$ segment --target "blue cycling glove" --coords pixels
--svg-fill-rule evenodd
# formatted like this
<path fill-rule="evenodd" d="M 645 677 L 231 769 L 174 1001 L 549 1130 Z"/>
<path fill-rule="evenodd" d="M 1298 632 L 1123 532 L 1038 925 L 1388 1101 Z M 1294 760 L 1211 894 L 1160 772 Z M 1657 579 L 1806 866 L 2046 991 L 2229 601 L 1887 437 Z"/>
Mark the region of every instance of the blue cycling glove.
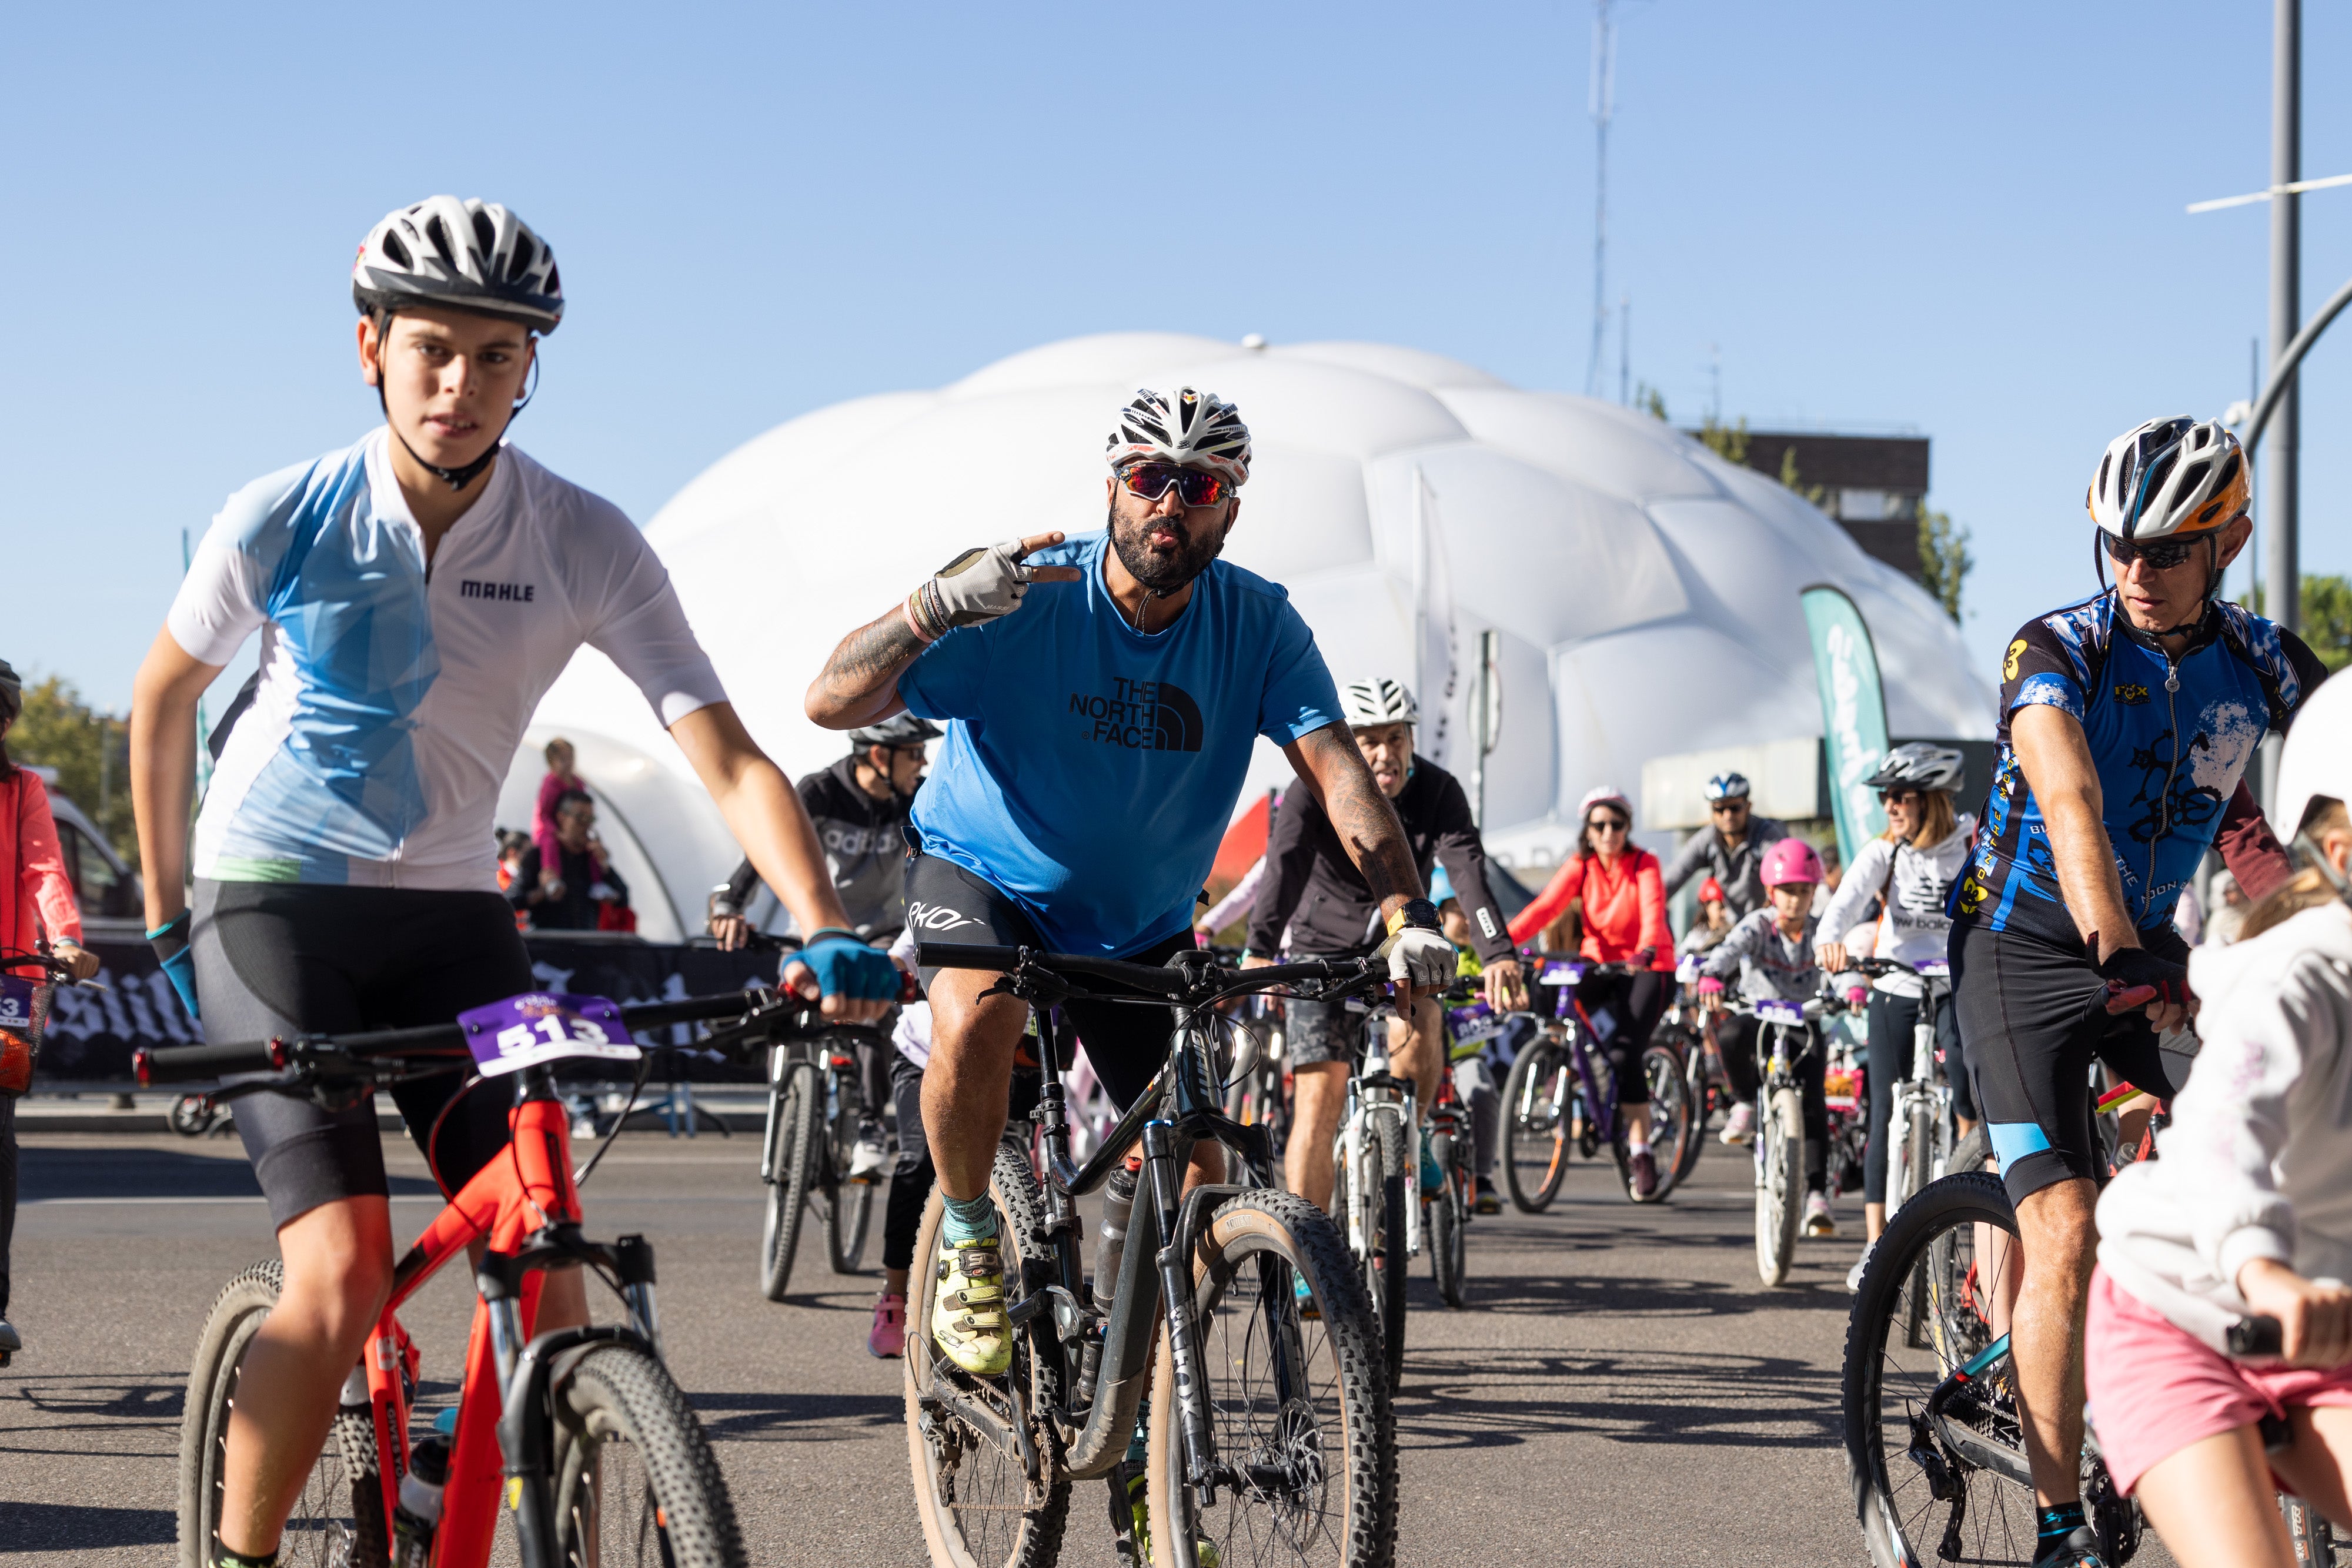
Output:
<path fill-rule="evenodd" d="M 192 927 L 192 912 L 184 909 L 177 916 L 145 935 L 160 961 L 162 968 L 192 1019 L 199 1018 L 196 987 L 190 941 Z"/>
<path fill-rule="evenodd" d="M 894 1000 L 901 994 L 902 974 L 885 951 L 858 940 L 851 934 L 832 927 L 817 931 L 797 956 L 815 974 L 823 996 L 840 995 L 858 1000 Z"/>

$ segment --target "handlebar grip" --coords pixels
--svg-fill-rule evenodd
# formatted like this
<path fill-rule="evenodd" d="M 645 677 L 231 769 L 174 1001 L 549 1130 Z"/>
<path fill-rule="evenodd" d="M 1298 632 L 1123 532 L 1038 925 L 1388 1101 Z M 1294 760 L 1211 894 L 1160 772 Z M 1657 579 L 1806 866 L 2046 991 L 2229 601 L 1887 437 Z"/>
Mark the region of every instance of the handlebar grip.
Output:
<path fill-rule="evenodd" d="M 136 1064 L 139 1080 L 142 1085 L 203 1080 L 232 1073 L 272 1071 L 281 1064 L 273 1054 L 271 1041 L 156 1049 L 137 1052 Z"/>
<path fill-rule="evenodd" d="M 2231 1324 L 2224 1334 L 2228 1353 L 2234 1357 L 2270 1356 L 2283 1354 L 2283 1326 L 2279 1320 L 2267 1313 L 2242 1318 Z"/>
<path fill-rule="evenodd" d="M 917 962 L 922 967 L 958 968 L 1003 972 L 1014 969 L 1021 949 L 1005 946 L 939 943 L 918 941 Z"/>

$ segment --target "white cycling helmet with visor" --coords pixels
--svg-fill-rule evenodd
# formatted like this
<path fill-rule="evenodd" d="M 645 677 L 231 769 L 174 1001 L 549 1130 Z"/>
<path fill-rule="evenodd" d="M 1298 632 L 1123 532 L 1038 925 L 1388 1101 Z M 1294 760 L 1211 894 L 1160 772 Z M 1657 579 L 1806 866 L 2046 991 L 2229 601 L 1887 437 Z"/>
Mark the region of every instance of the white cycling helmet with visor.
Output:
<path fill-rule="evenodd" d="M 1403 724 L 1418 725 L 1418 708 L 1411 690 L 1393 679 L 1381 678 L 1351 682 L 1339 692 L 1343 720 L 1352 728 Z"/>
<path fill-rule="evenodd" d="M 1107 443 L 1107 457 L 1113 471 L 1123 473 L 1132 465 L 1157 461 L 1181 468 L 1206 469 L 1234 488 L 1246 483 L 1252 454 L 1250 434 L 1234 405 L 1209 392 L 1186 386 L 1171 394 L 1142 389 L 1119 410 Z M 1213 503 L 1194 501 L 1188 495 L 1187 505 Z"/>
<path fill-rule="evenodd" d="M 1886 755 L 1875 774 L 1865 782 L 1873 789 L 1906 787 L 1923 791 L 1957 792 L 1963 785 L 1967 763 L 1963 752 L 1925 742 L 1913 742 L 1895 748 Z"/>
<path fill-rule="evenodd" d="M 382 315 L 418 307 L 442 307 L 514 320 L 542 336 L 552 332 L 562 320 L 565 303 L 552 251 L 513 213 L 501 204 L 438 194 L 390 214 L 372 228 L 360 247 L 352 274 L 353 298 L 362 315 Z"/>

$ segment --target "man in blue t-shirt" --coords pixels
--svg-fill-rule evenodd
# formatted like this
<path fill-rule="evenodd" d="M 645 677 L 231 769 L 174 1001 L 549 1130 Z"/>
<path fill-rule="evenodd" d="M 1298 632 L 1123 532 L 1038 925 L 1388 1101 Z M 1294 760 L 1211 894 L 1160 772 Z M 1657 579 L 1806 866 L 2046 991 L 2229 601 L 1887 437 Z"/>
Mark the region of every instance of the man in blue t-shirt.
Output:
<path fill-rule="evenodd" d="M 1337 693 L 1310 632 L 1280 587 L 1217 559 L 1234 523 L 1250 458 L 1249 434 L 1231 403 L 1187 387 L 1169 395 L 1144 391 L 1121 411 L 1109 440 L 1108 528 L 1074 539 L 1052 532 L 961 554 L 896 608 L 843 640 L 806 697 L 811 718 L 836 730 L 876 723 L 902 709 L 950 725 L 945 748 L 911 818 L 919 843 L 906 876 L 908 925 L 927 940 L 1033 946 L 1157 964 L 1192 942 L 1191 916 L 1260 734 L 1280 746 L 1331 818 L 1376 896 L 1390 935 L 1384 949 L 1409 1017 L 1413 988 L 1447 984 L 1455 964 L 1400 826 L 1339 717 Z M 935 1036 L 923 1089 L 924 1127 L 947 1205 L 931 1334 L 955 1364 L 979 1375 L 1003 1373 L 1011 1359 L 989 1176 L 1027 1005 L 1008 995 L 987 995 L 998 975 L 945 969 L 925 972 Z M 1165 1009 L 1079 1003 L 1064 1008 L 1107 1091 L 1124 1108 L 1166 1061 L 1172 1018 Z M 1218 1179 L 1218 1153 L 1197 1147 L 1191 1179 Z"/>

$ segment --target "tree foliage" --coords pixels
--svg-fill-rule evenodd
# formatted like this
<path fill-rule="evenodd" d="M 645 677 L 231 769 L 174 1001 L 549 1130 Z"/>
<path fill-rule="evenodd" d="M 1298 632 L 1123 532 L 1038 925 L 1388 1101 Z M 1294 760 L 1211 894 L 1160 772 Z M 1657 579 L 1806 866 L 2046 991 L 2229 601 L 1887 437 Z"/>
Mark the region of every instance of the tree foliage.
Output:
<path fill-rule="evenodd" d="M 135 826 L 128 781 L 128 737 L 126 721 L 85 704 L 76 687 L 60 676 L 53 675 L 23 690 L 23 712 L 5 737 L 8 754 L 15 762 L 44 765 L 57 769 L 56 792 L 68 798 L 99 825 L 120 854 L 135 869 L 138 860 Z"/>
<path fill-rule="evenodd" d="M 1957 623 L 1960 619 L 1964 580 L 1976 562 L 1968 549 L 1970 530 L 1954 524 L 1948 513 L 1928 508 L 1921 505 L 1917 533 L 1921 582 Z"/>
<path fill-rule="evenodd" d="M 2352 663 L 2352 580 L 2343 576 L 2306 574 L 2302 578 L 2299 634 L 2331 673 Z M 2265 614 L 2263 586 L 2257 581 L 2244 602 L 2255 614 Z"/>

